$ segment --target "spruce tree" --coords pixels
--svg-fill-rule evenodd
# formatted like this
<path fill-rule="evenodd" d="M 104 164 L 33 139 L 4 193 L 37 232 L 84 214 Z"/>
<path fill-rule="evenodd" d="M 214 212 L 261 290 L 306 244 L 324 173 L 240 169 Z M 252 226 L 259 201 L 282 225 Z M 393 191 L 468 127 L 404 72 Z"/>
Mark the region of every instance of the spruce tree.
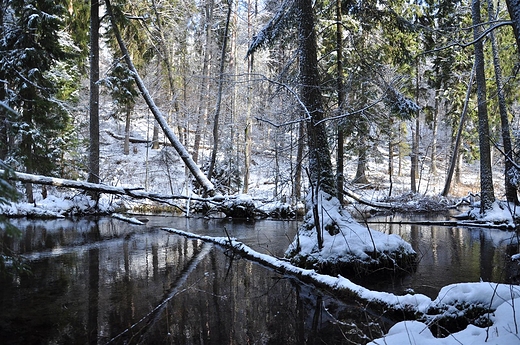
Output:
<path fill-rule="evenodd" d="M 10 2 L 6 10 L 10 16 L 4 16 L 4 37 L 0 59 L 0 73 L 3 77 L 6 93 L 4 102 L 16 111 L 9 112 L 7 117 L 11 146 L 9 156 L 16 164 L 17 170 L 24 170 L 29 173 L 52 174 L 56 169 L 56 163 L 61 156 L 62 134 L 67 130 L 69 116 L 62 102 L 58 101 L 56 97 L 58 90 L 55 71 L 57 62 L 65 59 L 67 55 L 60 40 L 62 25 L 65 9 L 61 4 L 51 0 L 32 0 L 26 1 L 16 0 Z M 32 202 L 32 186 L 27 184 L 27 199 Z"/>

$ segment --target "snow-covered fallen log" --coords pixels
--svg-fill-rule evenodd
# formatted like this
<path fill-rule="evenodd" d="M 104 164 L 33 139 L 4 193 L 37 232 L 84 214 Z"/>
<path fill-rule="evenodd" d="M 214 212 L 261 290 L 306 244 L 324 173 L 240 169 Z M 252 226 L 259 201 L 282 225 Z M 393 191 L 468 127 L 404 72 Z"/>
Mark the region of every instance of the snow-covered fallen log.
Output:
<path fill-rule="evenodd" d="M 154 142 L 153 141 L 145 139 L 130 137 L 129 138 L 129 142 L 132 143 L 138 143 L 151 144 Z M 111 131 L 107 130 L 105 130 L 105 132 L 114 138 L 120 140 L 125 140 L 125 136 L 119 135 Z M 173 146 L 169 143 L 161 142 L 162 145 L 167 146 Z"/>
<path fill-rule="evenodd" d="M 172 228 L 163 228 L 163 230 L 170 233 L 208 242 L 219 245 L 227 249 L 231 253 L 255 262 L 270 268 L 280 273 L 298 278 L 302 282 L 309 283 L 321 288 L 332 291 L 345 297 L 356 298 L 362 301 L 369 302 L 373 306 L 376 304 L 384 305 L 387 309 L 393 309 L 404 314 L 410 311 L 422 313 L 426 311 L 432 300 L 425 295 L 415 295 L 397 296 L 393 294 L 384 292 L 374 292 L 352 282 L 350 280 L 339 275 L 335 277 L 328 275 L 318 273 L 312 269 L 306 269 L 293 265 L 289 261 L 257 252 L 243 243 L 233 238 L 204 236 Z"/>
<path fill-rule="evenodd" d="M 113 212 L 112 217 L 135 225 L 144 225 L 144 223 L 134 217 L 128 217 L 118 213 L 114 213 Z"/>
<path fill-rule="evenodd" d="M 126 195 L 133 198 L 144 199 L 149 199 L 159 201 L 182 199 L 188 199 L 192 200 L 217 203 L 223 201 L 223 197 L 219 195 L 209 198 L 203 198 L 180 195 L 163 194 L 143 191 L 141 188 L 129 188 L 118 186 L 112 186 L 87 182 L 31 174 L 16 172 L 11 172 L 8 177 L 11 180 L 44 185 L 50 185 L 58 187 L 62 187 L 71 188 L 89 191 L 96 191 L 101 193 L 105 193 L 119 195 Z M 0 174 L 4 174 L 4 170 L 0 170 Z"/>
<path fill-rule="evenodd" d="M 369 219 L 364 222 L 367 224 L 376 224 L 411 225 L 436 226 L 456 227 L 479 228 L 490 228 L 504 230 L 515 230 L 515 225 L 508 223 L 494 223 L 490 221 L 469 220 L 451 221 L 448 220 L 444 221 L 428 221 L 424 220 L 418 221 L 373 221 Z"/>
<path fill-rule="evenodd" d="M 351 191 L 345 189 L 343 191 L 346 196 L 353 199 L 358 202 L 362 204 L 376 208 L 380 208 L 389 209 L 393 208 L 393 205 L 390 203 L 374 201 L 368 200 L 357 194 Z"/>

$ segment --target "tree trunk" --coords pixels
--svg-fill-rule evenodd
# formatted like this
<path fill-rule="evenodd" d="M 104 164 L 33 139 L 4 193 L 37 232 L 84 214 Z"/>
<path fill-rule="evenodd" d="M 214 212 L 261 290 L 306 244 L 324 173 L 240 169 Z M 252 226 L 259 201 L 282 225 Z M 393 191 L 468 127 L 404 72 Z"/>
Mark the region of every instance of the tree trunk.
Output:
<path fill-rule="evenodd" d="M 506 0 L 506 5 L 507 3 L 508 10 L 512 23 L 515 38 L 517 45 L 517 50 L 520 51 L 520 0 Z"/>
<path fill-rule="evenodd" d="M 231 17 L 232 9 L 232 0 L 228 0 L 228 8 L 225 27 L 220 60 L 219 77 L 217 96 L 214 118 L 213 129 L 213 147 L 209 166 L 207 176 L 210 181 L 215 167 L 216 162 L 216 158 L 218 150 L 219 138 L 219 121 L 222 97 L 224 80 L 225 59 L 228 39 L 229 27 Z"/>
<path fill-rule="evenodd" d="M 359 137 L 359 144 L 357 148 L 358 158 L 356 174 L 353 180 L 354 183 L 358 183 L 365 184 L 369 182 L 366 176 L 367 151 L 367 144 L 365 139 L 362 133 L 366 133 L 365 130 L 367 130 L 365 126 L 361 124 L 361 128 L 363 128 Z"/>
<path fill-rule="evenodd" d="M 194 177 L 204 190 L 206 194 L 211 196 L 215 195 L 215 190 L 214 186 L 204 175 L 175 135 L 167 123 L 162 114 L 156 105 L 145 86 L 133 63 L 122 39 L 118 28 L 116 24 L 110 1 L 111 0 L 106 0 L 107 13 L 110 18 L 114 33 L 126 62 L 142 95 L 155 118 L 179 155 L 194 176 Z"/>
<path fill-rule="evenodd" d="M 294 180 L 293 189 L 293 196 L 296 202 L 299 202 L 302 198 L 301 192 L 302 176 L 302 165 L 304 149 L 304 145 L 305 127 L 303 121 L 298 125 L 299 127 L 298 140 L 297 145 L 296 164 Z"/>
<path fill-rule="evenodd" d="M 143 188 L 126 188 L 119 186 L 111 186 L 104 184 L 97 184 L 81 181 L 64 179 L 32 174 L 16 172 L 12 171 L 7 177 L 9 180 L 18 181 L 29 184 L 50 185 L 58 187 L 72 188 L 87 191 L 94 191 L 97 193 L 104 193 L 118 195 L 127 195 L 133 198 L 141 199 L 146 198 L 156 201 L 163 202 L 168 202 L 168 200 L 174 200 L 178 199 L 219 202 L 225 201 L 222 196 L 216 196 L 210 199 L 193 197 L 193 196 L 167 194 L 151 193 L 144 191 Z M 0 169 L 0 174 L 4 174 L 6 170 Z"/>
<path fill-rule="evenodd" d="M 481 32 L 480 25 L 481 21 L 480 6 L 480 0 L 472 0 L 472 17 L 474 29 L 474 39 L 477 40 L 474 44 L 475 54 L 476 77 L 477 87 L 478 111 L 478 127 L 479 137 L 480 159 L 480 176 L 481 198 L 481 213 L 484 214 L 493 207 L 492 205 L 495 200 L 492 175 L 491 156 L 488 116 L 487 111 L 485 68 L 484 61 L 484 53 L 482 40 L 478 40 Z"/>
<path fill-rule="evenodd" d="M 393 186 L 393 170 L 394 161 L 393 157 L 394 145 L 392 141 L 392 136 L 390 136 L 390 139 L 388 145 L 389 156 L 388 165 L 389 185 L 389 190 L 388 194 L 389 198 L 392 194 Z"/>
<path fill-rule="evenodd" d="M 155 120 L 154 122 L 152 140 L 152 149 L 156 150 L 159 149 L 160 145 L 159 144 L 159 126 L 157 122 Z"/>
<path fill-rule="evenodd" d="M 431 156 L 431 163 L 430 174 L 437 174 L 437 165 L 436 161 L 437 151 L 437 134 L 438 128 L 439 106 L 439 91 L 436 89 L 435 94 L 434 109 L 432 123 L 432 133 Z"/>
<path fill-rule="evenodd" d="M 127 103 L 126 108 L 126 115 L 125 128 L 124 147 L 124 153 L 125 155 L 129 155 L 130 148 L 130 128 L 131 128 L 130 124 L 131 124 L 130 120 L 131 114 L 131 105 Z"/>
<path fill-rule="evenodd" d="M 411 164 L 410 174 L 411 188 L 411 193 L 417 193 L 418 191 L 416 180 L 418 173 L 419 146 L 420 116 L 420 112 L 418 109 L 415 124 L 415 129 L 412 129 L 412 141 Z M 418 104 L 419 94 L 419 72 L 418 59 L 416 62 L 416 104 Z"/>
<path fill-rule="evenodd" d="M 445 197 L 448 195 L 451 187 L 451 182 L 455 171 L 457 172 L 461 171 L 456 169 L 460 163 L 460 159 L 459 150 L 462 138 L 462 132 L 464 128 L 465 121 L 472 87 L 474 79 L 476 64 L 474 63 L 471 73 L 463 108 L 457 133 L 451 157 L 447 175 L 443 191 L 442 191 L 441 195 Z M 458 173 L 456 176 L 456 182 L 459 183 L 460 181 L 460 176 Z"/>
<path fill-rule="evenodd" d="M 210 43 L 212 39 L 213 6 L 213 0 L 205 2 L 204 10 L 205 12 L 205 20 L 204 25 L 206 29 L 205 34 L 204 57 L 202 71 L 202 81 L 201 81 L 199 97 L 197 115 L 198 113 L 194 139 L 193 154 L 193 158 L 195 162 L 199 162 L 199 153 L 202 136 L 209 110 L 209 106 L 207 97 L 210 93 L 210 70 L 209 66 L 211 58 L 211 54 Z"/>
<path fill-rule="evenodd" d="M 100 182 L 99 147 L 100 143 L 99 130 L 99 50 L 99 0 L 91 0 L 90 15 L 90 51 L 90 83 L 89 116 L 89 135 L 90 139 L 89 154 L 89 169 L 88 182 L 96 184 Z M 95 192 L 90 194 L 93 199 L 98 200 L 99 194 Z"/>
<path fill-rule="evenodd" d="M 320 122 L 324 117 L 321 92 L 319 85 L 319 78 L 317 56 L 317 49 L 316 36 L 314 28 L 314 12 L 311 0 L 297 0 L 299 31 L 299 61 L 301 92 L 301 101 L 305 106 L 310 118 L 307 124 L 307 131 L 309 155 L 309 163 L 310 181 L 312 186 L 318 186 L 319 189 L 333 196 L 337 196 L 336 183 L 333 172 L 326 130 L 324 122 Z"/>
<path fill-rule="evenodd" d="M 9 110 L 7 108 L 7 94 L 5 86 L 5 77 L 0 71 L 0 160 L 5 160 L 9 152 L 8 141 L 8 114 Z M 4 37 L 4 17 L 6 14 L 7 0 L 0 0 L 0 37 Z M 1 105 L 5 102 L 5 106 Z"/>
<path fill-rule="evenodd" d="M 243 193 L 247 194 L 249 185 L 252 143 L 252 118 L 251 114 L 252 108 L 251 79 L 251 75 L 253 71 L 254 61 L 254 53 L 247 55 L 248 70 L 247 68 L 247 100 L 246 121 L 244 133 L 245 146 L 244 151 L 244 166 Z M 248 28 L 248 40 L 252 39 L 252 11 L 251 9 L 252 5 L 250 0 L 248 0 L 247 14 Z"/>
<path fill-rule="evenodd" d="M 345 105 L 345 98 L 343 69 L 343 37 L 342 32 L 343 28 L 342 21 L 342 13 L 341 0 L 336 0 L 336 44 L 337 66 L 337 84 L 338 110 L 341 114 Z M 344 132 L 341 123 L 337 127 L 337 146 L 336 171 L 337 197 L 341 204 L 344 205 L 344 198 L 343 194 L 344 184 Z"/>
<path fill-rule="evenodd" d="M 166 68 L 169 90 L 170 99 L 173 104 L 174 109 L 175 113 L 179 114 L 178 107 L 179 109 L 177 98 L 176 89 L 174 81 L 172 65 L 170 59 L 171 54 L 167 44 L 166 39 L 164 35 L 164 31 L 160 16 L 157 8 L 156 1 L 152 0 L 152 6 L 154 11 L 155 19 L 157 23 L 158 30 L 158 34 L 157 36 L 160 43 L 157 47 L 162 62 Z M 159 149 L 158 137 L 159 127 L 156 123 L 154 126 L 154 138 L 153 142 L 152 149 Z M 179 138 L 182 139 L 182 134 L 185 130 L 184 126 L 179 125 Z M 182 123 L 182 119 L 177 118 L 177 123 Z"/>
<path fill-rule="evenodd" d="M 516 189 L 511 180 L 511 174 L 514 170 L 513 152 L 511 140 L 511 135 L 506 101 L 503 89 L 503 81 L 498 48 L 494 32 L 492 30 L 489 35 L 491 41 L 494 67 L 497 90 L 498 101 L 501 123 L 501 129 L 505 163 L 505 186 L 506 200 L 518 206 L 519 202 Z M 488 0 L 488 13 L 490 22 L 495 20 L 493 5 L 492 1 Z"/>

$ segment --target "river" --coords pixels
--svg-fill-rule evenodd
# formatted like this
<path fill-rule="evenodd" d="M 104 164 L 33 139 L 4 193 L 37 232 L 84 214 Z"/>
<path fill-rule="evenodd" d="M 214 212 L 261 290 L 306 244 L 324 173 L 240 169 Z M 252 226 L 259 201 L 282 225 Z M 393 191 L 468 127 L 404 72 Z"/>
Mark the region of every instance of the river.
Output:
<path fill-rule="evenodd" d="M 357 304 L 339 300 L 331 295 L 243 259 L 232 257 L 219 247 L 164 232 L 160 227 L 170 227 L 205 235 L 235 237 L 260 252 L 281 256 L 296 233 L 298 222 L 264 220 L 256 222 L 158 216 L 148 216 L 146 226 L 137 226 L 113 218 L 89 219 L 37 220 L 15 219 L 12 223 L 24 232 L 21 240 L 3 239 L 15 251 L 28 258 L 32 274 L 12 277 L 0 281 L 0 337 L 2 344 L 323 344 L 362 344 L 380 336 L 391 325 L 391 321 Z M 507 281 L 508 247 L 513 234 L 498 230 L 386 224 L 373 224 L 373 228 L 400 235 L 411 243 L 419 254 L 420 260 L 417 270 L 404 277 L 363 283 L 370 288 L 400 293 L 411 289 L 435 297 L 440 287 L 451 283 L 480 280 Z"/>

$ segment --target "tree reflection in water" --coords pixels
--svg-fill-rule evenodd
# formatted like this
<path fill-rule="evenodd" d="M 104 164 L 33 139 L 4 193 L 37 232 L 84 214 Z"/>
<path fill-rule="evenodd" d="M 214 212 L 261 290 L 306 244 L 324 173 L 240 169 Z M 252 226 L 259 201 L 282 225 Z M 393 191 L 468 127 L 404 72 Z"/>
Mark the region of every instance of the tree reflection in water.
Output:
<path fill-rule="evenodd" d="M 69 343 L 112 344 L 331 344 L 351 343 L 362 344 L 382 334 L 381 316 L 368 314 L 361 306 L 346 304 L 329 295 L 246 260 L 226 256 L 221 249 L 201 242 L 109 219 L 97 221 L 27 221 L 17 224 L 24 232 L 24 237 L 11 245 L 30 259 L 33 275 L 18 277 L 1 282 L 0 339 L 7 344 L 65 344 Z"/>

